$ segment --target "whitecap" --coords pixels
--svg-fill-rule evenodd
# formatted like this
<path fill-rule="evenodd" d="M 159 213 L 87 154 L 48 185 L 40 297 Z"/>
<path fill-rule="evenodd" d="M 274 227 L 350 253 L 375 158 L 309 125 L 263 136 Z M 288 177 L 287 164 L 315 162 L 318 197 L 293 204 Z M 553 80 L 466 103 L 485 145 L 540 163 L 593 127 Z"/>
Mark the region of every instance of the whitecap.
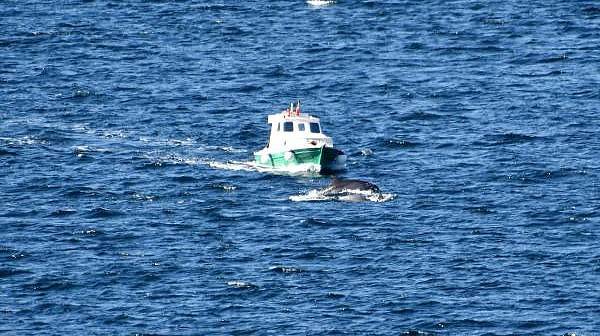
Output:
<path fill-rule="evenodd" d="M 227 285 L 234 288 L 245 289 L 255 289 L 259 287 L 249 282 L 239 281 L 240 280 L 236 280 L 234 281 L 229 281 L 228 280 Z"/>
<path fill-rule="evenodd" d="M 110 139 L 111 138 L 118 138 L 122 139 L 127 138 L 127 133 L 121 130 L 96 130 L 96 134 L 102 137 Z"/>
<path fill-rule="evenodd" d="M 26 145 L 43 144 L 47 144 L 47 142 L 43 140 L 39 140 L 31 137 L 29 136 L 25 136 L 17 138 L 5 137 L 0 137 L 0 141 L 5 143 L 7 145 L 21 146 Z"/>
<path fill-rule="evenodd" d="M 217 184 L 212 184 L 211 186 L 217 189 L 221 189 L 225 191 L 233 191 L 237 189 L 237 187 L 233 185 L 222 183 L 215 183 Z"/>
<path fill-rule="evenodd" d="M 156 196 L 143 194 L 144 193 L 137 193 L 137 192 L 132 195 L 132 198 L 136 200 L 153 202 L 156 198 Z"/>
<path fill-rule="evenodd" d="M 194 141 L 190 138 L 187 138 L 183 139 L 171 139 L 167 140 L 167 143 L 171 145 L 180 146 L 190 146 L 194 144 Z"/>

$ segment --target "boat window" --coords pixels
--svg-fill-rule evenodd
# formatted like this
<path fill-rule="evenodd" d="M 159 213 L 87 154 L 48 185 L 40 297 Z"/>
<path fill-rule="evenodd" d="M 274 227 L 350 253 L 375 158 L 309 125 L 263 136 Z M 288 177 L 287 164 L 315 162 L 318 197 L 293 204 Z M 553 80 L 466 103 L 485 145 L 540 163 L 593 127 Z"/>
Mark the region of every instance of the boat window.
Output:
<path fill-rule="evenodd" d="M 305 131 L 305 124 L 303 123 L 299 123 L 298 126 L 298 131 L 303 132 Z"/>
<path fill-rule="evenodd" d="M 283 128 L 284 130 L 284 132 L 293 132 L 293 122 L 284 122 Z"/>
<path fill-rule="evenodd" d="M 320 133 L 320 130 L 319 123 L 310 123 L 310 129 L 311 133 Z"/>
<path fill-rule="evenodd" d="M 278 123 L 277 128 L 277 132 L 280 132 L 281 127 L 281 123 Z"/>

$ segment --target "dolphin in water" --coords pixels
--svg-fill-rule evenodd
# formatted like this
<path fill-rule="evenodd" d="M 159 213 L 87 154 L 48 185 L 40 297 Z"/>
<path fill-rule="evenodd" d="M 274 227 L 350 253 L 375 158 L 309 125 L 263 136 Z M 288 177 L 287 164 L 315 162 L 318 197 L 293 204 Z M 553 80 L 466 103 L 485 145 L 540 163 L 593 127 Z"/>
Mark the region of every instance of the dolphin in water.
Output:
<path fill-rule="evenodd" d="M 366 201 L 377 202 L 384 202 L 392 199 L 395 195 L 381 192 L 378 186 L 370 182 L 356 179 L 339 179 L 334 176 L 329 185 L 319 190 L 312 190 L 305 195 L 291 196 L 290 199 L 294 201 L 314 201 L 333 200 L 355 202 L 362 202 Z"/>
<path fill-rule="evenodd" d="M 340 179 L 333 177 L 330 185 L 324 189 L 323 188 L 322 194 L 326 196 L 337 196 L 350 193 L 357 192 L 368 192 L 380 194 L 380 189 L 374 184 L 366 181 L 355 179 Z"/>

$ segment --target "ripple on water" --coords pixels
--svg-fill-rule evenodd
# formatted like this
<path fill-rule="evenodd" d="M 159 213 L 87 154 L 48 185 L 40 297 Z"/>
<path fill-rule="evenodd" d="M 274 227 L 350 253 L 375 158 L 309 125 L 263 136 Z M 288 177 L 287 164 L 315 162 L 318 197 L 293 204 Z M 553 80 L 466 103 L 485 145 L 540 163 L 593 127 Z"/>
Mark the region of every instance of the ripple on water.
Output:
<path fill-rule="evenodd" d="M 33 291 L 41 294 L 43 293 L 61 291 L 66 291 L 74 289 L 78 287 L 77 284 L 65 278 L 53 275 L 44 275 L 31 282 L 23 284 L 23 289 L 29 291 Z"/>
<path fill-rule="evenodd" d="M 409 121 L 424 121 L 441 119 L 445 117 L 445 116 L 433 113 L 421 112 L 411 112 L 409 113 L 400 115 L 400 117 L 396 119 L 404 122 Z"/>
<path fill-rule="evenodd" d="M 122 216 L 125 214 L 121 212 L 116 210 L 112 210 L 108 208 L 102 207 L 96 207 L 86 213 L 86 217 L 91 218 L 110 218 L 115 217 Z"/>
<path fill-rule="evenodd" d="M 202 181 L 199 178 L 187 175 L 182 175 L 180 176 L 175 176 L 171 177 L 173 181 L 180 183 L 194 183 Z"/>
<path fill-rule="evenodd" d="M 0 148 L 0 156 L 15 156 L 18 154 L 15 152 L 3 149 Z"/>
<path fill-rule="evenodd" d="M 491 208 L 487 206 L 469 206 L 471 207 L 466 207 L 463 209 L 476 214 L 487 215 L 492 214 L 496 212 Z"/>
<path fill-rule="evenodd" d="M 99 196 L 101 195 L 101 191 L 97 190 L 96 188 L 85 186 L 73 186 L 71 187 L 67 187 L 64 192 L 64 195 L 69 198 L 78 198 L 95 196 Z"/>
<path fill-rule="evenodd" d="M 487 134 L 483 136 L 482 140 L 476 142 L 475 144 L 494 145 L 521 144 L 531 142 L 544 139 L 544 137 L 526 134 L 520 133 L 507 132 L 509 133 L 495 134 Z"/>
<path fill-rule="evenodd" d="M 31 272 L 25 269 L 16 268 L 8 267 L 0 267 L 0 279 L 4 278 L 8 278 L 14 276 L 24 274 L 30 274 Z"/>
<path fill-rule="evenodd" d="M 408 140 L 391 138 L 383 138 L 379 140 L 379 142 L 380 146 L 384 148 L 394 149 L 407 148 L 405 149 L 412 148 L 413 148 L 419 145 L 417 142 L 410 141 Z"/>
<path fill-rule="evenodd" d="M 19 260 L 24 258 L 28 256 L 26 252 L 21 250 L 15 249 L 11 247 L 3 245 L 0 245 L 0 255 L 4 256 L 6 261 L 7 260 Z"/>
<path fill-rule="evenodd" d="M 335 226 L 335 223 L 326 221 L 326 220 L 315 218 L 309 217 L 309 218 L 301 220 L 301 223 L 308 226 L 317 226 L 328 227 Z"/>
<path fill-rule="evenodd" d="M 239 188 L 238 187 L 232 184 L 223 182 L 218 182 L 220 183 L 212 183 L 207 186 L 212 189 L 226 192 L 230 192 L 234 191 Z"/>
<path fill-rule="evenodd" d="M 62 217 L 66 217 L 71 216 L 77 213 L 78 212 L 74 209 L 68 208 L 60 208 L 62 209 L 57 209 L 52 211 L 48 216 L 51 217 L 58 217 L 58 218 Z"/>

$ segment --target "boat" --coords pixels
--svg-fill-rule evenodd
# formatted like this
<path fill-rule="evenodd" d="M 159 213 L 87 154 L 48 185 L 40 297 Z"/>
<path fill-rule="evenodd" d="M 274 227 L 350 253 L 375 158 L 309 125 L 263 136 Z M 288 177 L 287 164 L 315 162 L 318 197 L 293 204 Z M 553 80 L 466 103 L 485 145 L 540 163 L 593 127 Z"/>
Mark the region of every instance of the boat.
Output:
<path fill-rule="evenodd" d="M 268 115 L 268 122 L 270 129 L 269 141 L 266 147 L 254 153 L 255 163 L 259 167 L 292 171 L 313 171 L 321 173 L 333 172 L 345 169 L 346 161 L 346 156 L 343 151 L 334 148 L 332 138 L 324 134 L 321 127 L 319 118 L 301 112 L 299 100 L 296 105 L 292 103 L 290 107 L 276 114 Z"/>

